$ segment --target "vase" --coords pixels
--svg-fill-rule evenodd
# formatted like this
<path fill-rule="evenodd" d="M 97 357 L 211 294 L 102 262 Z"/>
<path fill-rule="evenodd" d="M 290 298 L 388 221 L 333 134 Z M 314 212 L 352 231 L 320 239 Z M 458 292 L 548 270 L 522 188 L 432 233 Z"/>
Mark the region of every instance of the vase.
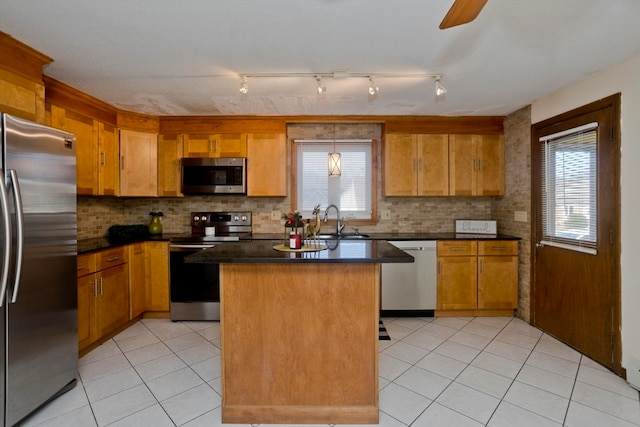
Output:
<path fill-rule="evenodd" d="M 148 227 L 149 233 L 153 235 L 162 233 L 162 224 L 159 216 L 152 216 L 151 222 L 150 223 Z"/>

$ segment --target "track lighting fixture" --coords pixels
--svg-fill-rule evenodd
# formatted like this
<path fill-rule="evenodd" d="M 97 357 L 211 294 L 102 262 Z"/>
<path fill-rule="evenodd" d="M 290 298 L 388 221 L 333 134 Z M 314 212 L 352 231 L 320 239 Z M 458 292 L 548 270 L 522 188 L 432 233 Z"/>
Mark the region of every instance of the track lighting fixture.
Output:
<path fill-rule="evenodd" d="M 379 87 L 376 85 L 375 80 L 375 76 L 370 76 L 369 78 L 370 84 L 369 89 L 368 91 L 371 96 L 375 95 L 379 90 Z"/>
<path fill-rule="evenodd" d="M 248 92 L 247 76 L 241 76 L 241 82 L 239 92 L 243 94 L 247 94 Z"/>
<path fill-rule="evenodd" d="M 322 85 L 322 77 L 337 79 L 356 78 L 367 78 L 369 81 L 368 93 L 372 96 L 376 95 L 379 91 L 379 87 L 376 82 L 376 78 L 425 78 L 435 80 L 436 96 L 442 96 L 447 92 L 446 88 L 440 84 L 442 74 L 419 73 L 407 74 L 385 73 L 352 73 L 348 72 L 312 73 L 299 73 L 293 72 L 291 73 L 255 73 L 239 74 L 241 81 L 239 92 L 243 94 L 248 93 L 248 87 L 247 80 L 249 77 L 254 78 L 274 78 L 289 77 L 294 78 L 307 77 L 311 77 L 315 78 L 317 85 L 316 90 L 319 95 L 327 91 L 327 87 Z"/>
<path fill-rule="evenodd" d="M 440 84 L 440 82 L 441 76 L 436 76 L 435 81 L 435 92 L 437 97 L 444 95 L 447 91 L 445 87 Z"/>
<path fill-rule="evenodd" d="M 323 87 L 321 84 L 321 76 L 317 75 L 316 74 L 317 86 L 317 93 L 319 94 L 323 94 L 321 93 L 326 92 L 326 87 Z"/>

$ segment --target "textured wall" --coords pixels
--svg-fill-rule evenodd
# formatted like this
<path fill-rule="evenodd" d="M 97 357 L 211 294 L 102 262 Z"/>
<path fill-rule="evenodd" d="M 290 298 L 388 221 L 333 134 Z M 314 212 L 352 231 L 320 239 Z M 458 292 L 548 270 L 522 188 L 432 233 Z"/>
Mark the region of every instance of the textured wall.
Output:
<path fill-rule="evenodd" d="M 530 134 L 531 124 L 531 116 L 530 105 L 507 116 L 504 123 L 505 145 L 505 195 L 501 198 L 494 198 L 492 205 L 492 219 L 497 220 L 499 233 L 522 237 L 519 246 L 519 306 L 517 315 L 526 321 L 530 322 L 531 241 L 530 237 L 531 231 L 531 157 L 530 152 L 531 138 Z M 527 222 L 514 222 L 514 211 L 523 211 L 527 213 Z"/>

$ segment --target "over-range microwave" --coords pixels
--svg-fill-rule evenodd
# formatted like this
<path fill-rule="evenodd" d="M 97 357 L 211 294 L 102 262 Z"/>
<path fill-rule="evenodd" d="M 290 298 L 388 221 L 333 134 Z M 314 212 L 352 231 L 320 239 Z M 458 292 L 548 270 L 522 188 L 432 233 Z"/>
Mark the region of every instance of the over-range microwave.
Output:
<path fill-rule="evenodd" d="M 246 158 L 183 158 L 181 162 L 182 167 L 181 187 L 183 194 L 246 194 Z"/>

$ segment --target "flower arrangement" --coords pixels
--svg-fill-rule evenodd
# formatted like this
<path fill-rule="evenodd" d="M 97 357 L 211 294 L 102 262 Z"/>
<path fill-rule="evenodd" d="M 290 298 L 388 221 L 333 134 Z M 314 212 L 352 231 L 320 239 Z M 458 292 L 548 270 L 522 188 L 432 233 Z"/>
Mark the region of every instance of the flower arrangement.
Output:
<path fill-rule="evenodd" d="M 160 217 L 164 216 L 163 212 L 159 211 L 151 211 L 149 214 L 150 216 L 155 217 Z"/>
<path fill-rule="evenodd" d="M 282 215 L 282 219 L 286 220 L 285 227 L 289 227 L 294 229 L 297 235 L 297 230 L 299 226 L 304 227 L 302 220 L 302 216 L 299 211 L 292 211 Z"/>

